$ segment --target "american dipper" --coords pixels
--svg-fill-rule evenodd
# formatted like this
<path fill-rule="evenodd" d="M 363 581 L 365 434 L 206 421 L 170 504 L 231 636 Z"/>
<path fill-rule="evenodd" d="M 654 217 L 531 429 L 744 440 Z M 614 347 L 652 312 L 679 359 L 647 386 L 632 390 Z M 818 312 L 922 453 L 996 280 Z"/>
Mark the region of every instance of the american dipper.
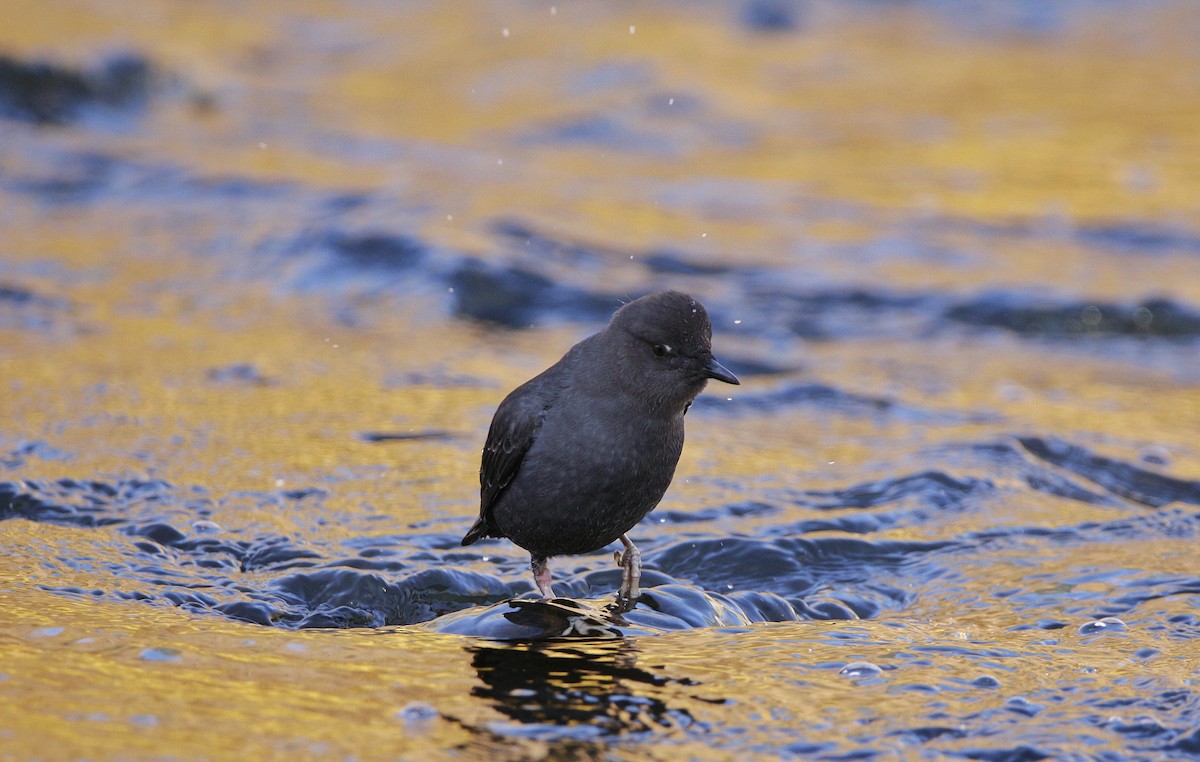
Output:
<path fill-rule="evenodd" d="M 738 379 L 714 359 L 711 350 L 711 325 L 704 307 L 692 297 L 676 291 L 662 291 L 638 299 L 619 308 L 606 328 L 574 345 L 557 363 L 511 392 L 500 404 L 492 420 L 482 455 L 480 516 L 461 541 L 465 547 L 484 537 L 506 537 L 531 553 L 531 566 L 537 587 L 544 598 L 553 598 L 548 557 L 591 552 L 620 539 L 626 549 L 618 558 L 624 572 L 616 602 L 627 611 L 639 598 L 640 553 L 626 534 L 659 503 L 669 485 L 683 447 L 685 412 L 710 378 L 737 385 Z"/>

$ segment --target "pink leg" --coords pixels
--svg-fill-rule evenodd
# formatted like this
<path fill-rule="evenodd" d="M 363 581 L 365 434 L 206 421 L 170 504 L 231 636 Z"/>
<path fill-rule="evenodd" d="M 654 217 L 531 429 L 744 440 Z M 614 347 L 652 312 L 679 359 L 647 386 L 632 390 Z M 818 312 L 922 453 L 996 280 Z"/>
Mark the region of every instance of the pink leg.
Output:
<path fill-rule="evenodd" d="M 544 600 L 548 600 L 555 597 L 551 583 L 551 572 L 546 558 L 532 557 L 531 562 L 531 568 L 535 579 L 535 583 Z"/>

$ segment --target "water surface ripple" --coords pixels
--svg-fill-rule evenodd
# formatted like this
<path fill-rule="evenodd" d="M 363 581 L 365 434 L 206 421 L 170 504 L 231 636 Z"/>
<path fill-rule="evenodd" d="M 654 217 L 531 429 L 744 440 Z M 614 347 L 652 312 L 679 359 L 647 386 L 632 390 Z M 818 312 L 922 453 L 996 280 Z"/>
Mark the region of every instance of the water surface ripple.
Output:
<path fill-rule="evenodd" d="M 18 0 L 0 27 L 0 648 L 0 758 L 711 759 L 789 758 L 1144 759 L 1200 756 L 1200 448 L 1200 170 L 1197 6 L 1188 2 L 1028 4 L 769 2 L 534 7 L 518 4 L 253 3 L 232 16 L 213 6 L 149 1 L 134 11 L 78 2 L 60 10 Z M 479 450 L 497 402 L 633 298 L 664 287 L 694 292 L 713 316 L 715 352 L 745 383 L 704 392 L 688 412 L 688 443 L 667 498 L 632 534 L 644 554 L 643 595 L 630 612 L 611 606 L 621 576 L 610 549 L 552 560 L 559 599 L 537 600 L 525 553 L 502 539 L 459 545 L 477 510 Z"/>

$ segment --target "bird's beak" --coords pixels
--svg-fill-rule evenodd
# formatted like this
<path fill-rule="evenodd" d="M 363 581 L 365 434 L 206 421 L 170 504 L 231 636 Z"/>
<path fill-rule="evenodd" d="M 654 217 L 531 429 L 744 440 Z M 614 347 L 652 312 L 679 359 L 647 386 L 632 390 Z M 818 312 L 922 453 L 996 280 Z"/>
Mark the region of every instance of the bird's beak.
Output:
<path fill-rule="evenodd" d="M 722 365 L 714 358 L 710 357 L 708 363 L 704 366 L 704 371 L 707 378 L 712 378 L 729 384 L 740 385 L 740 382 L 734 374 Z"/>

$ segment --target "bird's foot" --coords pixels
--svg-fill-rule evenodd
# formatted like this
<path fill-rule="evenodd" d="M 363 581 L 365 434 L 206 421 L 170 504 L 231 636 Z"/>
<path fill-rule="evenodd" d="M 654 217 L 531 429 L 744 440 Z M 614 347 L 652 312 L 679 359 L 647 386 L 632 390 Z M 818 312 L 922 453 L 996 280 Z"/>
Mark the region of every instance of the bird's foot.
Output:
<path fill-rule="evenodd" d="M 551 572 L 546 558 L 541 558 L 533 557 L 531 560 L 531 567 L 534 577 L 535 583 L 544 600 L 549 600 L 555 597 L 551 582 Z"/>
<path fill-rule="evenodd" d="M 640 596 L 641 558 L 640 550 L 630 541 L 626 535 L 622 535 L 620 538 L 625 547 L 624 553 L 616 553 L 617 561 L 623 570 L 622 583 L 617 595 L 617 605 L 620 611 L 632 610 Z"/>

